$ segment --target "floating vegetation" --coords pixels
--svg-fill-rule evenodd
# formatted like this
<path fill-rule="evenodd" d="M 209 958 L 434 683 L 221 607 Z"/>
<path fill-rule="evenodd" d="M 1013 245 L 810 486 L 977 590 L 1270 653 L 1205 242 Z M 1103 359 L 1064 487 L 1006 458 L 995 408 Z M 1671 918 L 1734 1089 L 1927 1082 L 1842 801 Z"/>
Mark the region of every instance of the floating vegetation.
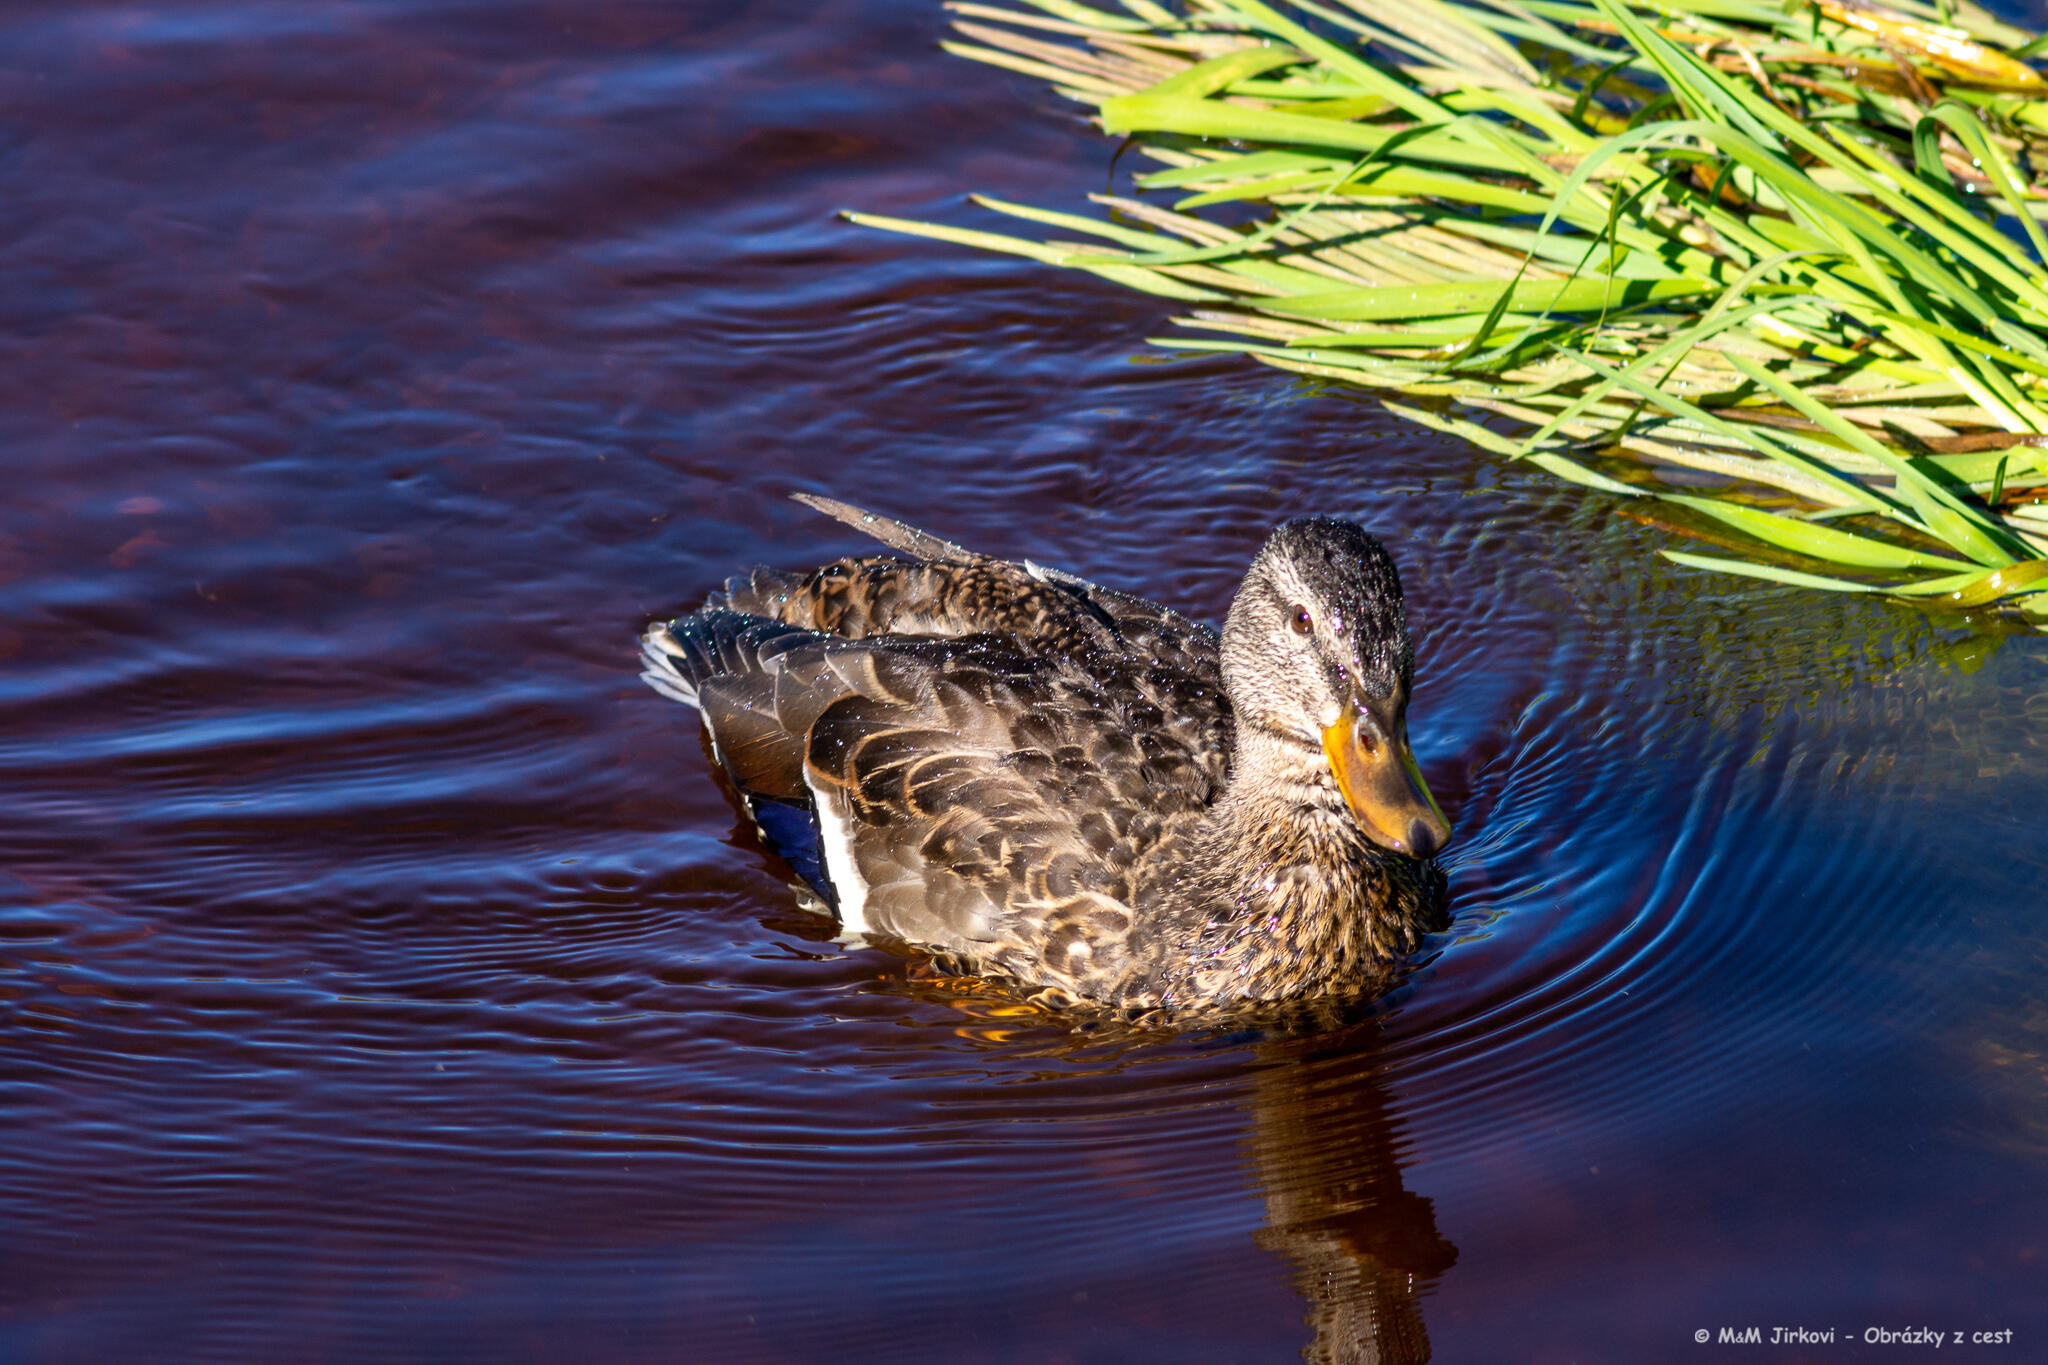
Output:
<path fill-rule="evenodd" d="M 1680 563 L 1807 586 L 2048 618 L 2048 85 L 2025 59 L 2048 44 L 1967 3 L 1885 9 L 1848 0 L 1773 5 L 1741 0 L 1329 0 L 1188 0 L 1184 11 L 1128 0 L 1120 14 L 1064 0 L 1023 0 L 1024 9 L 955 2 L 958 54 L 1048 80 L 1161 167 L 1136 177 L 1145 198 L 1093 195 L 1099 214 L 1072 214 L 979 198 L 987 208 L 1080 239 L 1048 241 L 854 213 L 855 221 L 1076 268 L 1189 305 L 1179 322 L 1222 338 L 1161 340 L 1164 347 L 1239 352 L 1289 370 L 1381 390 L 1390 411 L 1587 487 L 1637 500 L 1651 518 L 1716 543 L 1717 555 L 1664 551 Z"/>

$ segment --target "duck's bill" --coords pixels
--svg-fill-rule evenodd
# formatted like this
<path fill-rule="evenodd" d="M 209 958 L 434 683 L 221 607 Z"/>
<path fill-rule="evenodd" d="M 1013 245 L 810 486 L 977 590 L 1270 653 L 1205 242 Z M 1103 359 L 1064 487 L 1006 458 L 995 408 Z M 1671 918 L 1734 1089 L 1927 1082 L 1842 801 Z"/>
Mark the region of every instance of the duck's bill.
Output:
<path fill-rule="evenodd" d="M 1429 858 L 1447 843 L 1451 828 L 1429 791 L 1410 748 L 1404 719 L 1387 717 L 1354 701 L 1347 704 L 1337 720 L 1323 731 L 1323 746 L 1343 796 L 1366 836 L 1381 847 L 1417 858 Z"/>

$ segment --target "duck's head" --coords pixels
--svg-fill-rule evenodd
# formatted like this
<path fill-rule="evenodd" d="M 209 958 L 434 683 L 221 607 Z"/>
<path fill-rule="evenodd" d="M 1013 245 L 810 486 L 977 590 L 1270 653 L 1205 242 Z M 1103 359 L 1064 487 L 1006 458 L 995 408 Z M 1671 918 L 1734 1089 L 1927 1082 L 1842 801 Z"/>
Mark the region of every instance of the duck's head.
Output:
<path fill-rule="evenodd" d="M 1228 613 L 1222 641 L 1222 673 L 1241 727 L 1254 727 L 1312 760 L 1320 753 L 1364 834 L 1383 849 L 1428 859 L 1449 840 L 1450 827 L 1423 780 L 1407 738 L 1406 712 L 1412 675 L 1412 655 L 1398 573 L 1388 552 L 1357 524 L 1328 518 L 1301 518 L 1280 525 L 1256 557 Z"/>

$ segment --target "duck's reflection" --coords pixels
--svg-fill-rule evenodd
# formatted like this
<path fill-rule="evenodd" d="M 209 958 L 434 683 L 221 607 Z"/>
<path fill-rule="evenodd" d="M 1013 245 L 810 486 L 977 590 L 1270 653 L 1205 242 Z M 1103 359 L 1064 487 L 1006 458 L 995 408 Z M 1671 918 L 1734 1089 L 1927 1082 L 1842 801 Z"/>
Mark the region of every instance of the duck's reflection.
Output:
<path fill-rule="evenodd" d="M 1269 1041 L 1259 1047 L 1260 1068 L 1251 1097 L 1253 1124 L 1249 1144 L 1254 1170 L 1265 1193 L 1268 1225 L 1256 1235 L 1260 1244 L 1294 1262 L 1294 1283 L 1308 1305 L 1313 1338 L 1302 1353 L 1307 1361 L 1337 1365 L 1371 1362 L 1398 1365 L 1427 1361 L 1431 1353 L 1419 1301 L 1456 1259 L 1456 1248 L 1437 1230 L 1431 1201 L 1405 1188 L 1397 1148 L 1398 1127 L 1372 1049 L 1373 1026 L 1357 1026 L 1341 1035 Z"/>
<path fill-rule="evenodd" d="M 1251 1086 L 1244 1097 L 1251 1121 L 1245 1143 L 1255 1187 L 1264 1194 L 1267 1222 L 1254 1236 L 1260 1246 L 1290 1259 L 1312 1337 L 1301 1356 L 1316 1365 L 1418 1365 L 1432 1357 L 1420 1303 L 1457 1259 L 1457 1248 L 1437 1230 L 1432 1201 L 1405 1188 L 1400 1155 L 1401 1131 L 1385 1081 L 1378 1020 L 1355 1021 L 1340 1027 L 1326 1015 L 1267 1021 L 1271 1031 L 1250 1046 Z M 1113 1067 L 1175 1037 L 1164 1028 L 1066 1030 L 1047 1024 L 1066 1020 L 975 978 L 948 977 L 925 970 L 892 983 L 892 989 L 950 1006 L 954 1036 L 1026 1056 L 1071 1057 L 1073 1048 L 1086 1046 L 1093 1065 Z"/>

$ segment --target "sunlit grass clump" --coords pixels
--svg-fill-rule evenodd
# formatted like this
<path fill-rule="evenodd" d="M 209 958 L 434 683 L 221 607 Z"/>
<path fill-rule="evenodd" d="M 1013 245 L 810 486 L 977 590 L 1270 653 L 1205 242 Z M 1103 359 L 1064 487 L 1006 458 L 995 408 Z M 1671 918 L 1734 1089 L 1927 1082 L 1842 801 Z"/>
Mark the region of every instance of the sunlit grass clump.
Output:
<path fill-rule="evenodd" d="M 1190 0 L 1182 12 L 1136 0 L 1114 13 L 1063 0 L 1026 0 L 1022 11 L 958 2 L 959 54 L 1048 79 L 1161 166 L 1137 178 L 1147 198 L 1096 196 L 1098 216 L 981 200 L 987 207 L 1082 239 L 1041 241 L 860 214 L 856 220 L 1082 269 L 1190 305 L 1180 322 L 1226 338 L 1164 340 L 1169 347 L 1243 352 L 1280 367 L 1402 395 L 1390 410 L 1594 489 L 1683 508 L 1660 518 L 1721 546 L 1721 555 L 1665 552 L 1679 562 L 1808 586 L 1902 595 L 2048 618 L 2048 186 L 2048 85 L 2024 59 L 2047 44 L 1974 8 L 1884 10 L 1846 0 L 1771 5 L 1739 0 L 1326 0 Z"/>

